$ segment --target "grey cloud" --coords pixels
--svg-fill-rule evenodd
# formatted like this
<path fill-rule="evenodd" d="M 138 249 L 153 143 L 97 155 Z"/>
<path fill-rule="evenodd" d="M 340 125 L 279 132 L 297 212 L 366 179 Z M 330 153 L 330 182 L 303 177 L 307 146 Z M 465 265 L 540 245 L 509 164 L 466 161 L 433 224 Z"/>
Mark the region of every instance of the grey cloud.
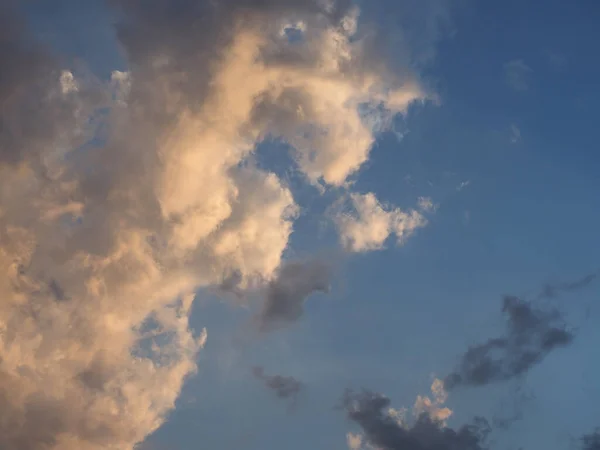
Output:
<path fill-rule="evenodd" d="M 387 413 L 391 403 L 387 397 L 368 391 L 357 392 L 347 391 L 343 398 L 343 406 L 349 419 L 361 427 L 367 442 L 377 448 L 384 450 L 481 450 L 486 448 L 486 440 L 491 428 L 484 418 L 476 418 L 473 424 L 464 426 L 457 430 L 443 426 L 431 419 L 429 415 L 423 413 L 412 426 L 407 426 L 398 422 L 396 418 Z"/>
<path fill-rule="evenodd" d="M 504 72 L 506 81 L 510 87 L 516 91 L 525 91 L 529 89 L 531 75 L 533 71 L 522 59 L 516 59 L 508 62 L 504 64 Z"/>
<path fill-rule="evenodd" d="M 591 284 L 596 279 L 598 274 L 594 272 L 587 275 L 577 280 L 569 282 L 563 282 L 552 284 L 553 283 L 548 283 L 544 285 L 541 292 L 537 298 L 553 298 L 558 296 L 559 294 L 564 293 L 574 292 L 584 288 Z"/>
<path fill-rule="evenodd" d="M 581 438 L 582 448 L 584 450 L 600 450 L 600 427 L 593 432 L 585 435 Z"/>
<path fill-rule="evenodd" d="M 62 91 L 60 82 L 61 72 L 57 65 L 57 60 L 44 46 L 30 38 L 25 22 L 9 7 L 0 7 L 0 61 L 11 63 L 3 63 L 0 73 L 0 166 L 18 164 L 27 159 L 34 168 L 39 168 L 36 159 L 43 152 L 53 148 L 60 149 L 65 147 L 83 145 L 91 136 L 81 126 L 86 123 L 96 109 L 102 106 L 105 99 L 104 95 L 89 76 L 87 82 L 79 91 L 77 96 L 66 94 Z"/>
<path fill-rule="evenodd" d="M 253 372 L 254 376 L 263 382 L 266 387 L 274 392 L 276 396 L 282 399 L 291 399 L 295 401 L 297 397 L 303 389 L 304 387 L 303 383 L 291 376 L 271 375 L 266 374 L 262 367 L 254 367 Z"/>
<path fill-rule="evenodd" d="M 282 324 L 295 322 L 302 316 L 304 303 L 309 296 L 314 293 L 328 291 L 332 273 L 331 266 L 319 260 L 310 260 L 312 261 L 287 263 L 282 267 L 277 276 L 268 286 L 264 305 L 260 318 L 260 326 L 262 330 L 268 330 Z"/>
<path fill-rule="evenodd" d="M 563 324 L 561 315 L 557 310 L 545 311 L 535 308 L 532 304 L 514 296 L 505 296 L 503 302 L 503 312 L 508 316 L 505 336 L 490 339 L 484 343 L 470 347 L 462 357 L 458 368 L 444 379 L 444 387 L 449 390 L 461 385 L 480 386 L 494 382 L 508 380 L 523 374 L 542 361 L 551 351 L 570 344 L 574 336 Z"/>

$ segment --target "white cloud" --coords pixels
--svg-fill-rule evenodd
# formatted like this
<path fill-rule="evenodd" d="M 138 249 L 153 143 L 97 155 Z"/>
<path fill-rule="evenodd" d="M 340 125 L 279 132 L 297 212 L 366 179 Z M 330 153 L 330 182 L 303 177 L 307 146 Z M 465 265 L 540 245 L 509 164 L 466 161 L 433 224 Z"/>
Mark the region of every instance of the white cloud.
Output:
<path fill-rule="evenodd" d="M 426 225 L 427 221 L 420 213 L 414 210 L 405 212 L 398 208 L 389 208 L 379 202 L 374 193 L 360 194 L 353 193 L 349 196 L 353 212 L 338 211 L 334 212 L 334 220 L 338 228 L 342 244 L 348 251 L 362 252 L 382 249 L 389 236 L 395 234 L 399 245 L 417 229 Z"/>

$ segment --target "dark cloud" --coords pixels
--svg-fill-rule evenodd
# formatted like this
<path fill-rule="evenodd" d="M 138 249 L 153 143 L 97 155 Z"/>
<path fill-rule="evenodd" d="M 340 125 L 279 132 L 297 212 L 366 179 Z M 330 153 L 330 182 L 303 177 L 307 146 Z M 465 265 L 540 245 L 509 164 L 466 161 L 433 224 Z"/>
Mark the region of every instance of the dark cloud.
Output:
<path fill-rule="evenodd" d="M 32 39 L 24 21 L 12 8 L 0 6 L 0 59 L 2 66 L 0 73 L 0 165 L 16 165 L 27 159 L 35 168 L 36 157 L 44 151 L 54 147 L 59 148 L 83 144 L 87 137 L 81 127 L 83 121 L 89 119 L 92 110 L 101 104 L 102 96 L 98 90 L 89 86 L 82 86 L 76 97 L 64 92 L 61 85 L 61 69 L 50 51 L 41 44 Z"/>
<path fill-rule="evenodd" d="M 593 432 L 585 435 L 581 438 L 582 446 L 582 450 L 600 450 L 600 427 Z"/>
<path fill-rule="evenodd" d="M 523 374 L 539 363 L 553 350 L 570 344 L 574 337 L 572 333 L 566 329 L 563 323 L 561 314 L 557 310 L 547 311 L 537 309 L 530 303 L 514 296 L 505 296 L 503 302 L 503 312 L 508 316 L 505 336 L 490 339 L 485 343 L 470 347 L 462 357 L 458 368 L 444 379 L 445 388 L 449 390 L 461 385 L 482 386 L 493 382 L 508 380 Z"/>
<path fill-rule="evenodd" d="M 368 391 L 359 392 L 347 391 L 343 398 L 343 405 L 349 419 L 359 425 L 364 433 L 364 437 L 368 443 L 382 450 L 481 450 L 487 448 L 485 444 L 488 435 L 491 429 L 487 421 L 482 418 L 476 418 L 473 424 L 464 426 L 457 430 L 452 429 L 435 422 L 426 414 L 422 414 L 412 426 L 401 425 L 396 418 L 389 415 L 387 411 L 390 406 L 390 401 L 387 397 Z"/>
<path fill-rule="evenodd" d="M 268 330 L 278 325 L 294 322 L 302 316 L 304 301 L 312 294 L 318 292 L 328 292 L 332 271 L 330 265 L 318 260 L 311 260 L 306 262 L 294 262 L 285 264 L 279 272 L 276 278 L 268 286 L 264 305 L 260 318 L 260 326 L 262 330 Z"/>
<path fill-rule="evenodd" d="M 598 274 L 594 272 L 587 275 L 577 280 L 569 282 L 563 282 L 552 284 L 553 283 L 548 283 L 543 286 L 542 290 L 537 298 L 554 298 L 563 293 L 568 293 L 576 291 L 588 286 L 596 279 Z"/>
<path fill-rule="evenodd" d="M 303 383 L 290 376 L 274 375 L 267 375 L 262 367 L 254 367 L 253 372 L 254 376 L 262 381 L 266 387 L 274 392 L 280 399 L 292 399 L 294 402 L 304 387 Z"/>

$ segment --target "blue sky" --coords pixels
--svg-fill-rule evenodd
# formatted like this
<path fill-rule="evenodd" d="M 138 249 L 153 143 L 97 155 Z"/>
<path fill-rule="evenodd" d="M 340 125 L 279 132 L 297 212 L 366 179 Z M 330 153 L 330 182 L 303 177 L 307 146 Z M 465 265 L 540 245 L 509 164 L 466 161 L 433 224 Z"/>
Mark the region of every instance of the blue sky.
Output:
<path fill-rule="evenodd" d="M 269 333 L 257 333 L 253 322 L 261 307 L 264 291 L 249 292 L 244 302 L 209 288 L 199 289 L 190 317 L 191 328 L 208 330 L 208 342 L 198 356 L 198 373 L 188 379 L 167 421 L 141 445 L 143 449 L 346 449 L 346 433 L 362 431 L 337 406 L 345 388 L 367 388 L 388 396 L 396 408 L 412 406 L 417 395 L 428 395 L 433 378 L 450 374 L 467 348 L 503 333 L 502 298 L 506 293 L 533 299 L 546 283 L 569 282 L 598 270 L 600 215 L 600 159 L 597 154 L 596 107 L 600 99 L 597 83 L 600 64 L 596 49 L 599 37 L 600 4 L 590 0 L 573 1 L 429 2 L 421 8 L 406 2 L 379 0 L 361 5 L 364 21 L 373 21 L 382 37 L 378 42 L 381 54 L 395 65 L 396 47 L 385 45 L 402 31 L 415 56 L 412 66 L 440 100 L 415 104 L 394 119 L 393 129 L 405 131 L 400 139 L 391 130 L 379 133 L 368 160 L 353 177 L 352 192 L 374 192 L 382 203 L 414 209 L 418 197 L 430 197 L 438 208 L 427 216 L 428 224 L 397 247 L 391 237 L 382 250 L 354 253 L 341 250 L 335 225 L 328 218 L 328 208 L 343 188 L 328 188 L 323 194 L 292 169 L 281 143 L 260 144 L 257 159 L 259 166 L 282 175 L 302 209 L 285 253 L 289 259 L 314 255 L 337 262 L 330 293 L 309 296 L 301 319 Z M 552 352 L 523 375 L 507 381 L 451 391 L 445 405 L 454 411 L 447 424 L 455 428 L 477 416 L 505 418 L 511 415 L 517 387 L 534 395 L 517 407 L 523 415 L 506 429 L 493 427 L 491 449 L 534 448 L 563 449 L 575 439 L 599 426 L 600 392 L 596 380 L 600 378 L 597 285 L 593 284 L 547 301 L 562 311 L 569 326 L 577 330 L 573 343 Z M 23 3 L 22 10 L 35 36 L 63 56 L 67 66 L 76 61 L 104 80 L 115 70 L 129 70 L 112 25 L 119 16 L 100 1 L 60 0 L 51 4 Z M 294 377 L 305 385 L 292 409 L 251 373 L 253 366 L 263 366 L 267 373 Z M 425 28 L 430 19 L 438 25 L 434 31 Z"/>

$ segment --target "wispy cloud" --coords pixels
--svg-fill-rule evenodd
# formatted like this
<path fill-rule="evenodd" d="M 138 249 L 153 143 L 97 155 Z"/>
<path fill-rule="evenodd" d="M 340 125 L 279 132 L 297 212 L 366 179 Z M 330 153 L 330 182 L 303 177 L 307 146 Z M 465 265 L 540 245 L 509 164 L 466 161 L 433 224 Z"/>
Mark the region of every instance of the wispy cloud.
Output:
<path fill-rule="evenodd" d="M 510 129 L 510 142 L 513 144 L 517 144 L 521 139 L 521 132 L 519 128 L 515 124 L 511 124 Z"/>
<path fill-rule="evenodd" d="M 516 59 L 505 63 L 503 68 L 506 81 L 509 86 L 516 91 L 522 92 L 528 90 L 530 86 L 533 70 L 521 59 Z"/>
<path fill-rule="evenodd" d="M 466 181 L 462 181 L 456 188 L 456 190 L 460 192 L 461 191 L 466 188 L 471 184 L 470 180 L 464 180 Z"/>
<path fill-rule="evenodd" d="M 491 338 L 484 343 L 470 347 L 461 358 L 459 366 L 456 371 L 447 376 L 444 381 L 445 388 L 451 390 L 463 385 L 469 386 L 481 386 L 494 382 L 507 380 L 523 374 L 542 361 L 553 350 L 570 344 L 575 336 L 561 324 L 561 315 L 556 311 L 543 311 L 535 308 L 529 303 L 517 297 L 507 295 L 503 300 L 503 311 L 507 316 L 506 334 L 501 337 Z"/>
<path fill-rule="evenodd" d="M 445 389 L 451 390 L 459 386 L 481 386 L 494 382 L 508 380 L 524 374 L 534 366 L 542 362 L 550 352 L 570 344 L 574 338 L 573 332 L 567 329 L 561 313 L 557 309 L 548 310 L 535 306 L 534 302 L 524 300 L 515 296 L 504 296 L 502 312 L 507 316 L 506 331 L 504 336 L 489 339 L 484 343 L 470 347 L 461 358 L 459 367 L 444 379 Z M 594 272 L 574 281 L 551 284 L 546 284 L 535 300 L 552 298 L 561 293 L 573 292 L 586 287 L 595 280 L 597 273 Z"/>
<path fill-rule="evenodd" d="M 294 405 L 298 396 L 304 388 L 304 384 L 293 377 L 289 376 L 275 375 L 267 375 L 262 367 L 254 367 L 252 371 L 254 376 L 258 379 L 262 381 L 267 388 L 275 393 L 278 398 L 292 400 Z"/>

